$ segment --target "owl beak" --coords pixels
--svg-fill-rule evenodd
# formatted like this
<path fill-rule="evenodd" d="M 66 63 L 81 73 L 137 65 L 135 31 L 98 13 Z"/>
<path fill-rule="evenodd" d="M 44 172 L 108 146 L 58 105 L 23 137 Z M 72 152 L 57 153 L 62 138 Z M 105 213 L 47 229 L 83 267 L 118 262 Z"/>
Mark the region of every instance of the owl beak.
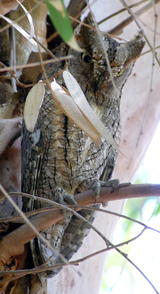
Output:
<path fill-rule="evenodd" d="M 99 89 L 100 91 L 100 87 L 101 89 L 103 82 L 104 84 L 104 80 L 107 84 L 106 80 L 107 81 L 105 76 L 102 72 L 102 74 L 98 76 L 98 80 L 97 77 L 94 82 L 94 93 L 96 93 Z"/>
<path fill-rule="evenodd" d="M 97 80 L 96 80 L 94 84 L 94 93 L 98 92 L 96 91 L 99 90 L 99 88 L 100 88 L 102 83 L 101 79 Z"/>
<path fill-rule="evenodd" d="M 91 59 L 93 60 L 94 70 L 94 74 L 93 83 L 94 93 L 95 93 L 99 90 L 100 90 L 104 82 L 105 82 L 105 87 L 107 83 L 107 78 L 105 73 L 104 70 L 104 64 L 105 64 L 104 60 L 100 59 L 98 60 L 94 59 L 94 57 Z"/>

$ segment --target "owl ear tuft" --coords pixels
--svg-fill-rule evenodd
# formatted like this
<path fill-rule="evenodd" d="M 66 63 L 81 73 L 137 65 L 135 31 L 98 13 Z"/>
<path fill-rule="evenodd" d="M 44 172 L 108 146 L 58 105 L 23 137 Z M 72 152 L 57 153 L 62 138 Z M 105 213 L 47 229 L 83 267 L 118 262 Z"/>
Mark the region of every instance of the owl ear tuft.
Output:
<path fill-rule="evenodd" d="M 87 52 L 91 52 L 91 54 L 93 50 L 91 50 L 95 47 L 95 43 L 96 45 L 101 52 L 103 52 L 103 49 L 100 43 L 99 41 L 98 43 L 99 38 L 98 34 L 96 30 L 94 21 L 92 16 L 90 12 L 87 16 L 87 17 L 84 18 L 83 23 L 80 28 L 80 30 L 79 34 L 78 39 L 80 39 L 84 45 Z"/>

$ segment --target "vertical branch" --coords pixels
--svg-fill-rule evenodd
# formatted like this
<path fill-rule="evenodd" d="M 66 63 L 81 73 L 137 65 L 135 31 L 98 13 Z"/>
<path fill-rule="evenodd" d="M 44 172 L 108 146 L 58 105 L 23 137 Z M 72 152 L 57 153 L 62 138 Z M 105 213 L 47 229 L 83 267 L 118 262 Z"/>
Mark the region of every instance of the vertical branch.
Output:
<path fill-rule="evenodd" d="M 128 6 L 125 1 L 126 0 L 120 0 L 121 2 L 129 13 L 130 13 L 135 22 L 140 30 L 142 30 L 142 29 L 137 19 L 138 14 L 134 14 L 130 8 Z M 155 51 L 154 51 L 152 46 L 149 40 L 145 34 L 143 31 L 143 33 L 144 37 L 153 54 L 154 54 L 154 56 L 159 66 L 160 66 L 160 62 L 158 58 L 155 54 Z M 154 0 L 154 5 L 155 3 L 155 1 L 157 0 Z"/>

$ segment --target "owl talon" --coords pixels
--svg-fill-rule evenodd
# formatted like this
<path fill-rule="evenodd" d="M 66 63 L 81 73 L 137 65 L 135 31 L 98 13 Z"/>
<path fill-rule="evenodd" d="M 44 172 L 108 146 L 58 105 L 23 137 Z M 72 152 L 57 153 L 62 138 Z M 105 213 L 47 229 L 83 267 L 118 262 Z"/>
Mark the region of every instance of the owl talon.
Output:
<path fill-rule="evenodd" d="M 95 191 L 95 195 L 94 195 L 96 202 L 97 200 L 100 196 L 101 187 L 113 187 L 113 191 L 117 189 L 119 185 L 119 180 L 117 179 L 112 179 L 114 180 L 110 180 L 106 182 L 100 181 L 95 182 L 91 187 L 91 189 Z M 105 207 L 108 205 L 108 202 L 107 202 L 102 205 Z"/>
<path fill-rule="evenodd" d="M 73 195 L 67 193 L 64 189 L 60 188 L 57 188 L 55 192 L 56 201 L 61 204 L 65 206 L 66 206 L 66 202 L 70 205 L 77 205 L 77 202 L 75 200 Z M 66 217 L 70 216 L 71 213 L 68 211 L 64 209 L 62 210 L 64 217 Z"/>

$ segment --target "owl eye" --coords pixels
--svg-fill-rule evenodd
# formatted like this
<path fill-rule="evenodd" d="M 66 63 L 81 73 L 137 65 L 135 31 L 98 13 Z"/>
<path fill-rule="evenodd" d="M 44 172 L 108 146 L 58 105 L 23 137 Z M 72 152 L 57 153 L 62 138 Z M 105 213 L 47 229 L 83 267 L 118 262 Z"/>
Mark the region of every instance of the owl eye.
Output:
<path fill-rule="evenodd" d="M 81 59 L 86 63 L 91 63 L 92 61 L 91 57 L 87 54 L 83 53 L 81 53 Z"/>
<path fill-rule="evenodd" d="M 117 77 L 121 76 L 123 74 L 124 70 L 125 69 L 121 69 L 117 71 Z"/>

